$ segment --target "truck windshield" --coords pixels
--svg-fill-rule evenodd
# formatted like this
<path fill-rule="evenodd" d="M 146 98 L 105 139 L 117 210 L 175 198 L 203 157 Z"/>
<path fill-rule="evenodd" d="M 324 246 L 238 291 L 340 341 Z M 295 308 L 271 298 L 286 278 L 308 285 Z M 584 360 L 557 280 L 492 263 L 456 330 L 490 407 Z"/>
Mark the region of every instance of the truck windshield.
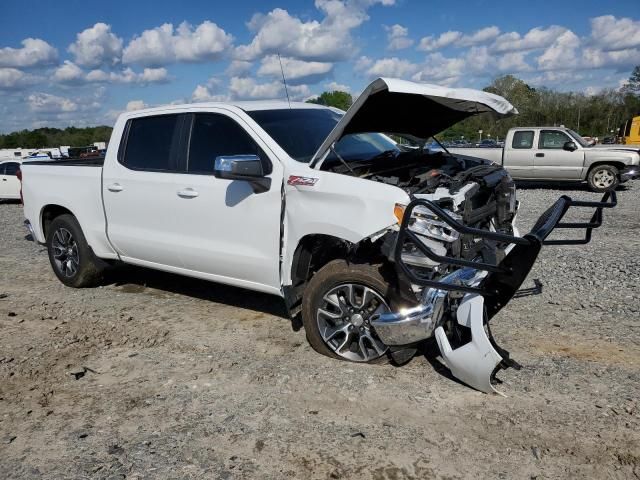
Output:
<path fill-rule="evenodd" d="M 584 148 L 590 147 L 591 145 L 582 137 L 576 132 L 570 129 L 567 129 L 568 133 Z"/>
<path fill-rule="evenodd" d="M 294 159 L 301 162 L 308 163 L 322 143 L 343 115 L 329 109 L 280 109 L 278 110 L 269 110 L 247 111 L 248 115 L 257 123 Z M 380 155 L 389 151 L 399 151 L 396 143 L 387 136 L 377 133 L 361 133 L 347 135 L 340 140 L 335 147 L 336 152 L 345 160 L 366 160 Z"/>

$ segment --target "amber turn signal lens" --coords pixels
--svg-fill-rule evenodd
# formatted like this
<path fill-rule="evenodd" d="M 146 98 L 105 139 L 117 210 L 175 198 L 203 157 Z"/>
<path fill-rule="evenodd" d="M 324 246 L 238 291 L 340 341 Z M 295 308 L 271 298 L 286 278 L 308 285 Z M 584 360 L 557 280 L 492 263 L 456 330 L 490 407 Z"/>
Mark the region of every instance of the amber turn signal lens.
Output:
<path fill-rule="evenodd" d="M 396 203 L 394 207 L 394 215 L 396 218 L 399 224 L 401 224 L 403 219 L 406 206 L 401 204 Z"/>

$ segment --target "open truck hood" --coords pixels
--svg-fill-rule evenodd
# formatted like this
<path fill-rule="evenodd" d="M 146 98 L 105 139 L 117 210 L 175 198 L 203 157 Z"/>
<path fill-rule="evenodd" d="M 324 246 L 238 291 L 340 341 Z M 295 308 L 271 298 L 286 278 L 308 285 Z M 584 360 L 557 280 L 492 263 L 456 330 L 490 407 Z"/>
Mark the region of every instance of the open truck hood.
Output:
<path fill-rule="evenodd" d="M 347 134 L 375 132 L 406 134 L 425 139 L 434 135 L 468 117 L 482 113 L 490 113 L 497 117 L 502 117 L 518 114 L 517 110 L 505 99 L 497 95 L 478 90 L 462 88 L 451 88 L 435 85 L 412 82 L 398 79 L 379 78 L 370 84 L 356 100 L 324 141 L 311 160 L 311 166 L 319 168 L 330 147 Z"/>

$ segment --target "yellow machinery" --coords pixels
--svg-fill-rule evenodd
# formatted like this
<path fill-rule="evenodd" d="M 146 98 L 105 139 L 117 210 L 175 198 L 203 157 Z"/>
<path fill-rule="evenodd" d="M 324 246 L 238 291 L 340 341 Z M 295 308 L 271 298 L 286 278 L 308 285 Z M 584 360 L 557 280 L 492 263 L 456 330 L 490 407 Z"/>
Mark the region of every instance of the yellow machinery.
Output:
<path fill-rule="evenodd" d="M 626 145 L 633 144 L 640 144 L 640 116 L 636 116 L 626 122 L 621 127 L 619 132 L 619 136 L 621 140 L 621 143 Z"/>

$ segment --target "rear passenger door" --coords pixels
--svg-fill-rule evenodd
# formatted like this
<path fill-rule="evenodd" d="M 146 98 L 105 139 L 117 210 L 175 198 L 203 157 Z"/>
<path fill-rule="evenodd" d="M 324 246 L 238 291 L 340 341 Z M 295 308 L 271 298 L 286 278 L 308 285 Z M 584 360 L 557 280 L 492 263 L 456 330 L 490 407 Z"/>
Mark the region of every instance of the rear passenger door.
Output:
<path fill-rule="evenodd" d="M 0 198 L 5 198 L 16 199 L 20 198 L 20 182 L 17 177 L 17 172 L 20 166 L 20 164 L 16 162 L 7 162 L 0 164 Z"/>
<path fill-rule="evenodd" d="M 539 130 L 539 137 L 534 162 L 535 178 L 549 180 L 567 180 L 580 179 L 583 168 L 584 160 L 584 152 L 581 148 L 573 151 L 564 150 L 564 146 L 566 142 L 576 142 L 564 132 L 560 130 L 548 129 Z"/>
<path fill-rule="evenodd" d="M 177 218 L 179 205 L 181 200 L 178 186 L 184 170 L 184 128 L 188 116 L 183 114 L 164 114 L 160 115 L 134 118 L 127 122 L 117 159 L 107 158 L 103 170 L 103 195 L 109 239 L 118 253 L 129 262 L 152 266 L 182 267 L 179 252 L 188 233 L 178 227 Z"/>
<path fill-rule="evenodd" d="M 189 123 L 190 138 L 188 143 L 187 164 L 187 174 L 180 176 L 178 188 L 190 191 L 191 196 L 180 200 L 177 205 L 175 227 L 187 232 L 179 251 L 184 267 L 205 278 L 274 293 L 280 289 L 279 258 L 282 200 L 282 166 L 259 136 L 255 134 L 245 120 L 234 113 L 221 109 L 219 110 L 191 114 Z M 216 156 L 255 155 L 261 158 L 264 173 L 271 179 L 271 186 L 267 191 L 256 193 L 249 182 L 214 177 L 214 168 Z"/>
<path fill-rule="evenodd" d="M 535 134 L 534 130 L 519 130 L 514 132 L 511 142 L 505 145 L 504 160 L 504 166 L 515 179 L 523 179 L 532 178 L 534 174 L 534 140 Z"/>

